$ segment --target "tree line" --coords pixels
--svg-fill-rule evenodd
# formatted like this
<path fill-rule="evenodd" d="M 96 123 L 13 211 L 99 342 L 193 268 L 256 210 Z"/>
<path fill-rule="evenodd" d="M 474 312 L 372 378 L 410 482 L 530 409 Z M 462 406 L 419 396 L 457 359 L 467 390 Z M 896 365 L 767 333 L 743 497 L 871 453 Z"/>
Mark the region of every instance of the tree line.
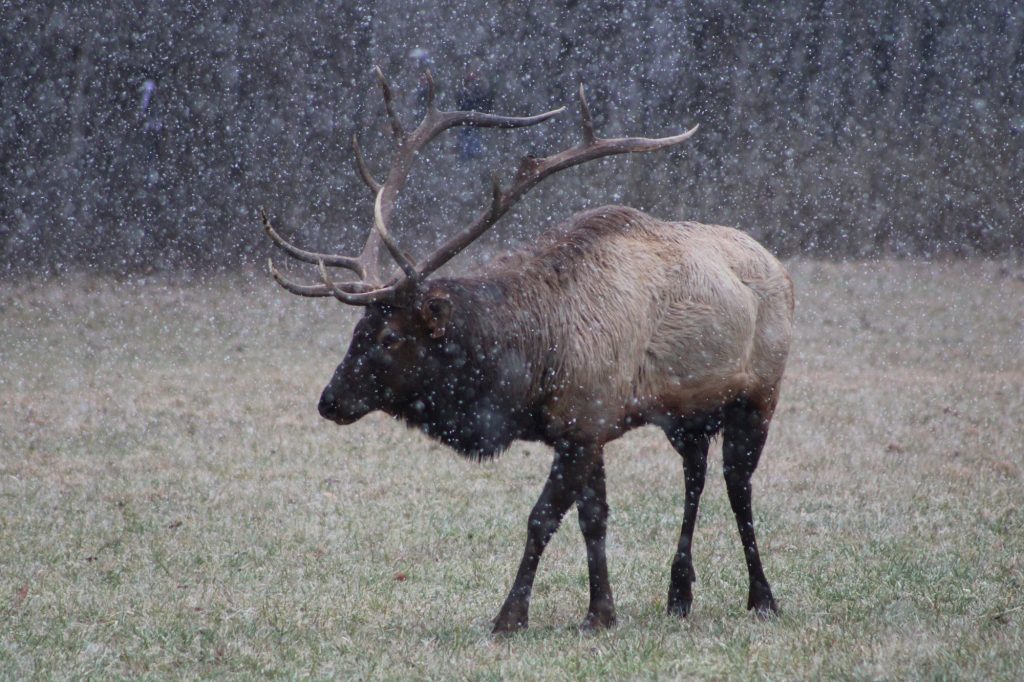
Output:
<path fill-rule="evenodd" d="M 434 73 L 441 107 L 454 108 L 471 83 L 481 92 L 474 101 L 506 114 L 526 114 L 568 105 L 557 121 L 529 131 L 479 131 L 479 139 L 449 135 L 423 158 L 397 212 L 396 231 L 413 251 L 435 243 L 486 204 L 488 171 L 508 176 L 522 153 L 547 154 L 573 143 L 579 133 L 574 95 L 579 82 L 585 83 L 600 135 L 664 135 L 701 124 L 689 146 L 655 158 L 617 159 L 567 174 L 545 187 L 488 236 L 493 246 L 514 246 L 585 206 L 621 201 L 666 217 L 736 225 L 781 253 L 840 257 L 1021 254 L 1024 230 L 1024 6 L 1011 0 L 982 3 L 781 1 L 508 3 L 438 2 L 429 6 L 392 1 L 293 3 L 266 1 L 149 2 L 9 3 L 0 12 L 5 39 L 0 42 L 0 184 L 0 272 L 236 266 L 259 261 L 268 253 L 255 216 L 262 205 L 294 240 L 318 249 L 354 250 L 370 225 L 371 198 L 352 170 L 351 136 L 358 134 L 372 170 L 384 176 L 391 142 L 371 68 L 377 64 L 390 76 L 406 126 L 412 126 L 422 103 L 422 70 Z"/>

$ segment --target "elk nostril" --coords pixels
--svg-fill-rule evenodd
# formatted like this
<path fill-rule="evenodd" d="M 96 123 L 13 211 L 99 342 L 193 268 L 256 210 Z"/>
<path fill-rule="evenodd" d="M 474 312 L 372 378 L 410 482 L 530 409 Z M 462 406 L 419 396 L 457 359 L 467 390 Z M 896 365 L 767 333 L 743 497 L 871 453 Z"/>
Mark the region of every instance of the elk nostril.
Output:
<path fill-rule="evenodd" d="M 333 394 L 331 394 L 325 391 L 321 396 L 318 406 L 318 410 L 321 416 L 329 418 L 336 413 L 336 407 Z"/>

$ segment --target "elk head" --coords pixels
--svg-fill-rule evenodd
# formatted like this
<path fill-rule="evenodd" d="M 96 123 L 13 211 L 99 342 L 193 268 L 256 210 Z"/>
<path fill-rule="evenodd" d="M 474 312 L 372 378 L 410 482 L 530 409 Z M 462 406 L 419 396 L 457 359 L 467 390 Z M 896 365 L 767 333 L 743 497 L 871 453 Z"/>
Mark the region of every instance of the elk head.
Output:
<path fill-rule="evenodd" d="M 472 127 L 516 128 L 540 124 L 564 111 L 564 107 L 533 116 L 517 117 L 469 111 L 441 111 L 434 106 L 434 83 L 429 71 L 426 75 L 428 90 L 426 114 L 415 130 L 407 134 L 395 113 L 391 89 L 379 67 L 375 69 L 396 147 L 386 182 L 378 182 L 367 167 L 356 137 L 352 137 L 358 175 L 375 195 L 374 225 L 359 257 L 310 252 L 294 246 L 278 235 L 263 212 L 264 230 L 277 246 L 298 260 L 318 266 L 321 283 L 307 285 L 290 282 L 268 261 L 270 273 L 284 289 L 308 298 L 333 296 L 343 303 L 366 307 L 366 312 L 356 326 L 348 352 L 321 396 L 319 407 L 321 415 L 340 424 L 348 424 L 377 409 L 393 414 L 410 409 L 457 380 L 450 355 L 456 348 L 460 316 L 474 312 L 461 310 L 445 292 L 434 289 L 426 279 L 490 228 L 531 189 L 548 176 L 581 163 L 616 154 L 653 151 L 681 143 L 696 132 L 697 126 L 680 135 L 654 139 L 637 137 L 604 139 L 596 137 L 582 84 L 578 92 L 582 123 L 581 143 L 545 158 L 523 157 L 510 187 L 503 189 L 496 175 L 492 175 L 490 207 L 473 222 L 418 263 L 398 245 L 387 226 L 399 191 L 403 187 L 416 154 L 445 129 L 461 126 Z M 385 282 L 379 272 L 379 253 L 381 243 L 401 269 Z M 328 267 L 350 270 L 358 279 L 339 282 L 329 274 Z"/>

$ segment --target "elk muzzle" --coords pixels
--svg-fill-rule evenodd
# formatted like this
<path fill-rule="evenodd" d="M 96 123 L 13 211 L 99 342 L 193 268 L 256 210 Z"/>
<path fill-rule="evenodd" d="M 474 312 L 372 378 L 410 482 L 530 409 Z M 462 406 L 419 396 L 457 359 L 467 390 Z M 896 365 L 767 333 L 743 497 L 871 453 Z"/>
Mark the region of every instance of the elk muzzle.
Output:
<path fill-rule="evenodd" d="M 374 409 L 367 401 L 359 399 L 343 391 L 336 391 L 332 382 L 322 392 L 318 405 L 318 410 L 321 416 L 340 425 L 350 424 L 358 420 Z"/>

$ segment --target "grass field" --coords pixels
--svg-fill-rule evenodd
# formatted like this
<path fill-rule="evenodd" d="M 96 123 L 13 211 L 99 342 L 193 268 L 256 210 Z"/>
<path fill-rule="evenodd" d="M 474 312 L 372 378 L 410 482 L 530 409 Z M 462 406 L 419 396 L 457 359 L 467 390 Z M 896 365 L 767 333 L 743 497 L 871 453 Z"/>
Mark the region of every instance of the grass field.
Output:
<path fill-rule="evenodd" d="M 610 446 L 606 454 L 611 512 L 608 553 L 620 624 L 610 632 L 581 636 L 576 627 L 586 610 L 586 566 L 582 540 L 572 511 L 540 564 L 527 634 L 495 640 L 487 632 L 515 572 L 525 534 L 526 517 L 546 477 L 551 453 L 536 444 L 517 444 L 496 462 L 473 464 L 378 414 L 343 429 L 317 417 L 315 399 L 343 353 L 354 314 L 335 302 L 301 300 L 276 289 L 262 274 L 187 281 L 167 276 L 128 283 L 78 276 L 45 283 L 0 286 L 0 677 L 249 677 L 561 679 L 634 678 L 929 678 L 1022 679 L 1024 667 L 1024 283 L 987 262 L 840 264 L 790 262 L 798 290 L 798 333 L 776 421 L 755 482 L 755 512 L 765 566 L 783 613 L 764 623 L 745 613 L 746 573 L 715 447 L 694 543 L 696 572 L 694 611 L 686 622 L 663 616 L 670 562 L 682 516 L 682 466 L 659 431 L 638 430 Z"/>

